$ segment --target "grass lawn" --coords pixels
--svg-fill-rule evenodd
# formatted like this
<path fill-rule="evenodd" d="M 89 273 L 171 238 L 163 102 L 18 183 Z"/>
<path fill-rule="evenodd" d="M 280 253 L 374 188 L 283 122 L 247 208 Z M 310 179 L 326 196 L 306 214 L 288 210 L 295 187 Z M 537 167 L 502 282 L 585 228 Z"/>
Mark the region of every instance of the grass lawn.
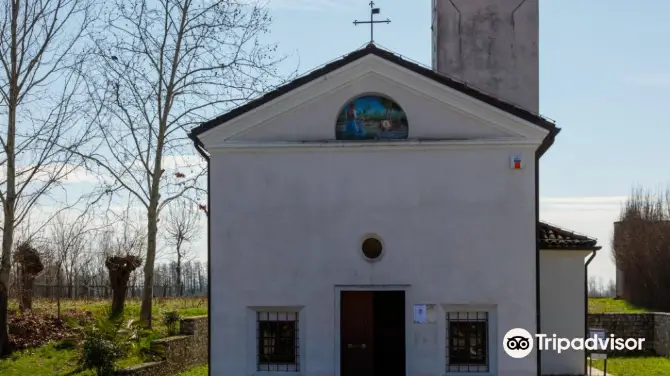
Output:
<path fill-rule="evenodd" d="M 91 376 L 95 374 L 89 371 L 76 373 L 79 350 L 75 348 L 59 349 L 56 343 L 52 342 L 44 346 L 15 352 L 9 359 L 0 360 L 0 375 L 5 376 L 41 375 L 72 376 Z M 167 335 L 167 328 L 160 323 L 163 311 L 177 311 L 183 317 L 207 315 L 207 300 L 200 298 L 174 298 L 162 299 L 154 299 L 153 310 L 154 330 L 159 337 Z M 104 314 L 104 309 L 110 305 L 110 300 L 83 301 L 63 300 L 60 305 L 63 312 L 69 309 L 84 310 L 91 311 L 94 316 L 98 317 Z M 42 313 L 56 314 L 56 303 L 52 301 L 38 300 L 34 304 L 34 311 Z M 126 307 L 125 311 L 127 319 L 139 319 L 140 300 L 131 300 L 126 302 Z M 119 360 L 116 365 L 122 368 L 145 361 L 137 354 L 133 354 L 127 358 Z M 200 373 L 186 374 L 188 376 L 196 376 Z M 68 319 L 64 315 L 63 320 L 68 324 Z M 205 376 L 207 368 L 205 367 Z"/>
<path fill-rule="evenodd" d="M 175 376 L 207 376 L 208 374 L 208 366 L 199 366 L 186 371 Z"/>
<path fill-rule="evenodd" d="M 177 311 L 182 317 L 190 317 L 194 316 L 207 315 L 207 299 L 203 298 L 155 298 L 152 305 L 153 319 L 153 326 L 158 331 L 166 331 L 167 329 L 160 322 L 162 312 L 167 311 Z M 104 310 L 111 307 L 111 301 L 106 299 L 86 300 L 81 300 L 61 299 L 61 312 L 71 309 L 91 311 L 95 317 L 99 317 L 103 314 Z M 47 313 L 55 315 L 57 312 L 57 304 L 55 300 L 49 299 L 36 299 L 33 304 L 33 311 L 43 313 Z M 125 306 L 125 319 L 138 319 L 140 310 L 140 302 L 139 298 L 127 300 Z M 10 301 L 9 309 L 18 309 L 18 303 L 15 301 Z"/>
<path fill-rule="evenodd" d="M 610 298 L 589 298 L 588 303 L 589 307 L 588 308 L 589 313 L 637 313 L 646 312 L 646 310 L 642 309 L 629 304 L 623 300 L 617 300 Z"/>
<path fill-rule="evenodd" d="M 4 376 L 34 375 L 75 376 L 93 376 L 96 374 L 92 371 L 77 373 L 72 372 L 77 368 L 78 351 L 74 349 L 61 350 L 55 349 L 54 343 L 34 349 L 26 350 L 14 353 L 11 358 L 0 361 L 0 374 Z"/>
<path fill-rule="evenodd" d="M 665 375 L 670 375 L 670 359 L 661 357 L 632 357 L 628 358 L 611 358 L 607 360 L 607 373 L 613 376 L 649 376 L 656 375 L 660 376 Z M 603 361 L 593 361 L 593 367 L 604 371 L 604 365 Z"/>

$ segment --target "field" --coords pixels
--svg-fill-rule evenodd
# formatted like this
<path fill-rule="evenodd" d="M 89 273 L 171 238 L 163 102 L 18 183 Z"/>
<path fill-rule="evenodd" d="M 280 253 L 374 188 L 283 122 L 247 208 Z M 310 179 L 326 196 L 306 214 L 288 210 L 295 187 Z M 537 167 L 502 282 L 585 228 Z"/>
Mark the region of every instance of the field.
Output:
<path fill-rule="evenodd" d="M 589 313 L 637 313 L 646 312 L 646 310 L 634 306 L 621 299 L 605 298 L 589 298 L 588 303 L 588 309 Z"/>
<path fill-rule="evenodd" d="M 79 371 L 77 362 L 81 352 L 81 328 L 92 325 L 95 320 L 104 316 L 111 303 L 107 300 L 61 300 L 61 323 L 56 321 L 57 306 L 54 300 L 35 300 L 32 314 L 22 316 L 17 313 L 15 302 L 10 305 L 10 328 L 12 341 L 25 348 L 16 352 L 8 359 L 0 360 L 0 374 L 4 376 L 36 375 L 81 376 L 95 375 L 92 371 Z M 160 322 L 164 312 L 176 311 L 183 317 L 207 315 L 207 300 L 203 298 L 156 298 L 153 305 L 153 330 L 142 335 L 143 342 L 139 344 L 124 358 L 117 361 L 117 367 L 125 367 L 146 361 L 143 349 L 147 349 L 151 340 L 167 336 L 167 327 Z M 139 300 L 128 300 L 126 304 L 124 320 L 135 320 L 139 318 L 140 304 Z M 207 367 L 200 367 L 183 373 L 184 376 L 207 375 Z"/>
<path fill-rule="evenodd" d="M 670 359 L 659 357 L 627 357 L 625 358 L 611 358 L 607 360 L 607 374 L 614 376 L 635 376 L 670 375 Z M 604 371 L 604 365 L 603 361 L 593 361 L 593 367 Z"/>

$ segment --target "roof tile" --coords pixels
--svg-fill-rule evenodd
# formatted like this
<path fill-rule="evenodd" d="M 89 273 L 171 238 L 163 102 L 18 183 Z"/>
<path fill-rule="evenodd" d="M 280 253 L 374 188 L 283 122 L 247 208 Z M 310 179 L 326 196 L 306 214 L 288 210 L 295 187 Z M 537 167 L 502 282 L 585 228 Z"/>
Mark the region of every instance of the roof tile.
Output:
<path fill-rule="evenodd" d="M 591 238 L 587 236 L 575 233 L 575 232 L 552 225 L 544 222 L 540 222 L 538 236 L 537 240 L 541 249 L 552 249 L 559 250 L 563 249 L 567 250 L 584 249 L 591 249 L 596 250 L 601 248 L 597 244 L 597 239 Z"/>

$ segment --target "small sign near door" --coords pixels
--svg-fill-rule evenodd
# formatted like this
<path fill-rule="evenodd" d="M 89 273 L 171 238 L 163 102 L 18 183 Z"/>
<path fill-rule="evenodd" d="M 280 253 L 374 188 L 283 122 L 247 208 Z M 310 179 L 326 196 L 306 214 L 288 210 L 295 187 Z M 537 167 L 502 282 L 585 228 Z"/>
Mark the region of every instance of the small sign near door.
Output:
<path fill-rule="evenodd" d="M 414 323 L 426 323 L 427 319 L 426 310 L 426 305 L 421 304 L 419 305 L 415 305 L 414 308 Z"/>
<path fill-rule="evenodd" d="M 419 324 L 432 323 L 436 323 L 436 311 L 435 313 L 436 306 L 433 304 L 418 304 L 414 306 L 414 318 L 413 322 Z"/>

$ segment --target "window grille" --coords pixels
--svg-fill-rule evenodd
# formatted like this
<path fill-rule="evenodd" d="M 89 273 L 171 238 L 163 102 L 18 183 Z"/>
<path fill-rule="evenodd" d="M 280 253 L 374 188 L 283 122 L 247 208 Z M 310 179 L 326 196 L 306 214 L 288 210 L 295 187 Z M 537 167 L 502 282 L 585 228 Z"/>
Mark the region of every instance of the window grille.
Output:
<path fill-rule="evenodd" d="M 257 371 L 280 371 L 297 372 L 300 370 L 299 365 L 299 321 L 297 312 L 257 312 L 257 343 L 258 347 L 257 354 Z"/>
<path fill-rule="evenodd" d="M 446 372 L 489 372 L 488 326 L 488 312 L 448 312 L 446 319 L 447 323 L 446 340 Z"/>

